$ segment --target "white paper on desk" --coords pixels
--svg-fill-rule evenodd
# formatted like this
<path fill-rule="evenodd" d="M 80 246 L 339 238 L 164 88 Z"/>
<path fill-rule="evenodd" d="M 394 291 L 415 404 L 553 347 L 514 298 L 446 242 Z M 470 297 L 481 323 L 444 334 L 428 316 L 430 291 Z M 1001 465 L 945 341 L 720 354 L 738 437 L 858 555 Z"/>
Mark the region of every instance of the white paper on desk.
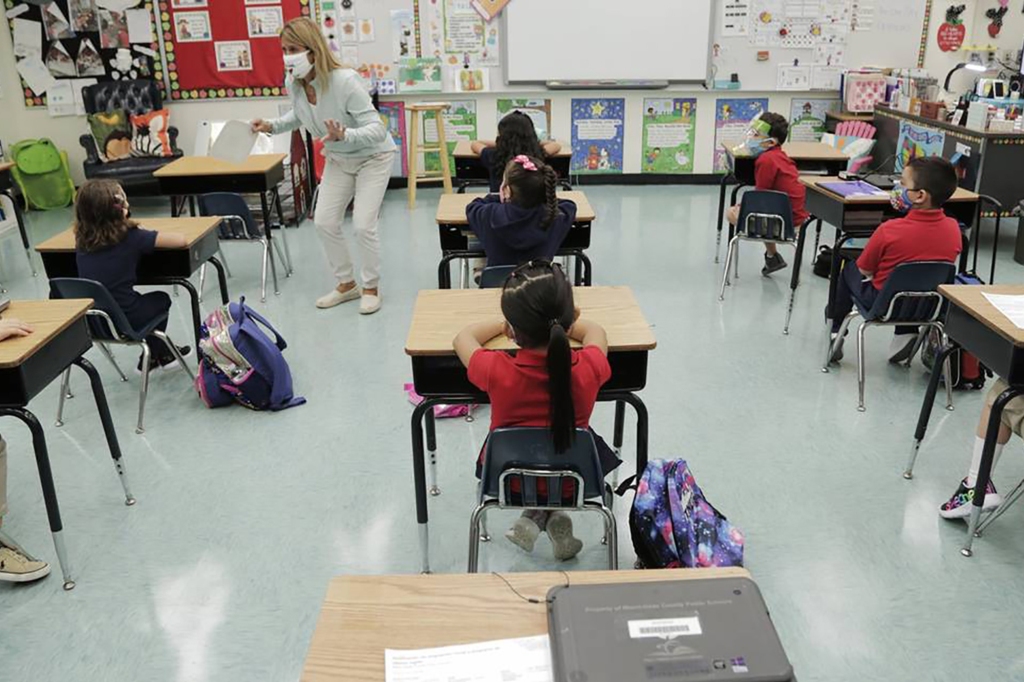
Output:
<path fill-rule="evenodd" d="M 414 650 L 385 649 L 385 682 L 448 682 L 455 679 L 461 682 L 550 682 L 554 680 L 551 660 L 549 635 L 500 640 L 473 644 Z"/>
<path fill-rule="evenodd" d="M 982 293 L 990 303 L 1013 323 L 1018 329 L 1024 329 L 1024 295 L 993 294 L 987 293 Z"/>
<path fill-rule="evenodd" d="M 253 132 L 248 122 L 237 120 L 232 120 L 225 123 L 210 150 L 210 156 L 235 164 L 240 164 L 246 161 L 252 152 L 257 140 L 257 133 Z"/>

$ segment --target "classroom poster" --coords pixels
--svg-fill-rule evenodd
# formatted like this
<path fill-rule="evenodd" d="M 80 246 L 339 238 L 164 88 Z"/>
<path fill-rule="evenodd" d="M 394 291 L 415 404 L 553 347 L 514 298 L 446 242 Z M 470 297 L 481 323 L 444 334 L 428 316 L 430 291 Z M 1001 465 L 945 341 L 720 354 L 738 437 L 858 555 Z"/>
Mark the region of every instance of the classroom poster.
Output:
<path fill-rule="evenodd" d="M 694 138 L 697 102 L 695 98 L 674 99 L 670 98 L 645 98 L 643 104 L 642 173 L 692 173 L 694 162 Z"/>
<path fill-rule="evenodd" d="M 800 142 L 819 142 L 825 130 L 826 112 L 837 112 L 840 108 L 840 101 L 835 99 L 814 99 L 792 98 L 791 103 L 789 141 Z"/>
<path fill-rule="evenodd" d="M 442 77 L 439 59 L 433 58 L 409 58 L 399 61 L 398 78 L 398 87 L 400 93 L 421 92 L 442 92 Z"/>
<path fill-rule="evenodd" d="M 450 171 L 454 177 L 454 150 L 457 142 L 462 140 L 471 141 L 477 139 L 477 113 L 475 99 L 465 101 L 451 101 L 449 110 L 443 114 L 444 128 L 448 150 Z M 434 120 L 435 112 L 424 112 L 422 138 L 427 145 L 437 144 L 437 129 Z M 427 153 L 421 167 L 427 172 L 440 172 L 440 160 L 437 154 Z"/>
<path fill-rule="evenodd" d="M 724 172 L 728 171 L 723 145 L 734 146 L 743 142 L 750 122 L 768 109 L 768 98 L 727 98 L 716 100 L 715 125 L 714 172 Z"/>
<path fill-rule="evenodd" d="M 497 113 L 499 121 L 513 111 L 517 111 L 525 114 L 530 117 L 534 124 L 539 140 L 546 140 L 551 139 L 551 99 L 516 99 L 498 98 L 497 103 Z"/>
<path fill-rule="evenodd" d="M 379 102 L 378 109 L 382 121 L 389 131 L 398 148 L 398 153 L 396 153 L 391 177 L 403 177 L 407 175 L 407 149 L 406 140 L 405 107 L 404 102 Z"/>
<path fill-rule="evenodd" d="M 914 158 L 941 155 L 945 141 L 945 131 L 920 126 L 906 121 L 900 121 L 894 168 L 894 173 L 901 173 L 903 168 Z"/>
<path fill-rule="evenodd" d="M 624 98 L 581 99 L 573 98 L 571 104 L 572 133 L 571 138 L 572 150 L 571 173 L 594 174 L 622 173 L 623 164 Z"/>
<path fill-rule="evenodd" d="M 498 22 L 487 23 L 474 9 L 470 0 L 433 0 L 420 6 L 424 16 L 420 23 L 422 55 L 439 58 L 448 66 L 499 66 L 500 44 Z"/>

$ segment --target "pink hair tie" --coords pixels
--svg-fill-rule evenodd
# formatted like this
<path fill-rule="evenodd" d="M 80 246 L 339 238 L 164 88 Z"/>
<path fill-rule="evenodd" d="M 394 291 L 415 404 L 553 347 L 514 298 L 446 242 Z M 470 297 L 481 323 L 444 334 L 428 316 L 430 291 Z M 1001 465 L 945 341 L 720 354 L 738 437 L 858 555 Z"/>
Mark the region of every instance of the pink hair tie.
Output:
<path fill-rule="evenodd" d="M 519 155 L 515 157 L 514 156 L 513 161 L 521 166 L 528 171 L 537 171 L 538 169 L 534 162 L 530 160 L 529 156 L 523 155 Z"/>

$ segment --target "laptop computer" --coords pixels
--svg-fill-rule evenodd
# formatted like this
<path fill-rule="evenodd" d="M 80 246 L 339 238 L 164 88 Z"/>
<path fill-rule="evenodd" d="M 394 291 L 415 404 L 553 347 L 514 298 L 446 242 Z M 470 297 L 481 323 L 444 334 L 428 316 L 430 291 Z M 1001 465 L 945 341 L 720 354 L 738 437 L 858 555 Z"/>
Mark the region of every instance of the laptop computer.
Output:
<path fill-rule="evenodd" d="M 660 682 L 716 682 L 735 679 L 750 682 L 792 682 L 794 674 L 755 582 L 745 578 L 720 578 L 598 585 L 558 586 L 548 592 L 548 611 L 555 682 L 613 682 L 653 680 Z"/>
<path fill-rule="evenodd" d="M 866 175 L 862 180 L 880 189 L 888 191 L 894 187 L 895 181 L 899 179 L 900 175 L 895 175 L 883 173 L 873 173 Z"/>

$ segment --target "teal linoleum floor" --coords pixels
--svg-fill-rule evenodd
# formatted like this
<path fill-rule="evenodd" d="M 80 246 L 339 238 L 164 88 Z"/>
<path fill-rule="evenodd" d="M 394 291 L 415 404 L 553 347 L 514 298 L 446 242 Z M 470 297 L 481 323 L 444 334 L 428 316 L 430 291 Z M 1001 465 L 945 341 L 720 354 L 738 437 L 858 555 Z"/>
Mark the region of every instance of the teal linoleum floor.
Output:
<path fill-rule="evenodd" d="M 288 232 L 297 271 L 264 306 L 258 302 L 258 250 L 229 244 L 232 296 L 245 294 L 285 335 L 297 389 L 310 403 L 277 415 L 241 409 L 206 410 L 182 375 L 157 376 L 150 389 L 147 432 L 135 436 L 136 383 L 121 384 L 102 356 L 89 353 L 104 379 L 138 505 L 125 507 L 83 379 L 77 378 L 63 429 L 53 427 L 58 392 L 54 384 L 30 405 L 45 424 L 77 589 L 62 591 L 27 430 L 11 419 L 0 425 L 10 445 L 10 512 L 3 529 L 53 566 L 55 575 L 29 587 L 0 584 L 0 681 L 292 682 L 298 679 L 327 583 L 335 574 L 412 573 L 419 569 L 408 434 L 410 407 L 401 388 L 411 372 L 403 347 L 416 291 L 436 286 L 437 237 L 433 219 L 437 191 L 423 191 L 416 211 L 407 211 L 404 191 L 387 195 L 382 221 L 384 310 L 361 318 L 353 304 L 319 312 L 312 302 L 332 285 L 312 224 Z M 837 372 L 820 373 L 826 282 L 805 272 L 789 338 L 781 334 L 788 277 L 761 278 L 758 246 L 744 247 L 739 280 L 718 303 L 719 267 L 712 264 L 716 187 L 595 187 L 586 190 L 598 214 L 591 251 L 597 284 L 630 284 L 658 338 L 644 399 L 651 413 L 651 456 L 687 458 L 710 499 L 747 533 L 747 565 L 763 591 L 800 681 L 1024 679 L 1019 635 L 1024 629 L 1024 506 L 1010 511 L 977 543 L 973 560 L 958 554 L 965 526 L 940 520 L 935 511 L 964 473 L 983 394 L 957 394 L 955 413 L 937 409 L 912 482 L 900 477 L 927 376 L 918 363 L 909 371 L 886 364 L 889 330 L 869 331 L 867 413 L 857 413 L 854 353 Z M 486 432 L 486 411 L 473 422 L 438 422 L 441 497 L 430 499 L 432 567 L 439 572 L 465 571 L 467 522 L 474 495 L 473 460 Z M 558 568 L 543 540 L 532 557 L 512 549 L 499 535 L 511 516 L 492 515 L 491 529 L 499 539 L 482 550 L 482 569 L 508 571 Z M 0 240 L 0 278 L 17 298 L 46 296 L 45 277 L 30 277 L 16 238 Z M 596 520 L 577 523 L 587 548 L 568 570 L 604 567 Z M 1008 490 L 1024 473 L 1021 442 L 1014 441 L 995 475 L 997 485 Z M 32 237 L 36 243 L 68 225 L 69 211 L 30 215 Z M 1010 259 L 1014 229 L 1005 229 L 998 282 L 1024 282 L 1024 270 Z M 170 332 L 180 343 L 190 343 L 186 297 L 176 299 Z M 625 503 L 619 503 L 621 565 L 632 564 Z M 600 405 L 593 426 L 610 437 L 613 409 Z M 149 204 L 138 215 L 158 215 L 165 205 Z M 133 366 L 136 358 L 122 349 L 122 366 Z M 633 444 L 627 435 L 626 464 L 631 467 Z M 968 617 L 968 607 L 982 607 L 983 618 Z"/>

